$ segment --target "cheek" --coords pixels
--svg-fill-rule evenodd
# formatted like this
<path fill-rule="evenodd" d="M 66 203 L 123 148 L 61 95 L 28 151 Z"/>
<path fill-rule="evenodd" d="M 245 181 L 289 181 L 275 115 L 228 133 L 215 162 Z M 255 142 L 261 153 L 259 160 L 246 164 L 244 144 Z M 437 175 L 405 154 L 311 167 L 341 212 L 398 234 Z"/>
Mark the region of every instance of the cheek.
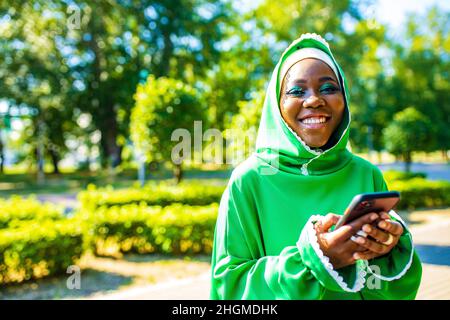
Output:
<path fill-rule="evenodd" d="M 284 118 L 292 119 L 296 119 L 297 116 L 300 111 L 301 105 L 301 103 L 299 103 L 298 99 L 289 99 L 283 100 L 282 98 L 281 106 L 280 110 L 283 117 Z"/>
<path fill-rule="evenodd" d="M 332 97 L 328 100 L 328 104 L 331 108 L 334 115 L 339 121 L 341 120 L 344 112 L 345 106 L 344 100 L 342 95 L 334 97 Z"/>

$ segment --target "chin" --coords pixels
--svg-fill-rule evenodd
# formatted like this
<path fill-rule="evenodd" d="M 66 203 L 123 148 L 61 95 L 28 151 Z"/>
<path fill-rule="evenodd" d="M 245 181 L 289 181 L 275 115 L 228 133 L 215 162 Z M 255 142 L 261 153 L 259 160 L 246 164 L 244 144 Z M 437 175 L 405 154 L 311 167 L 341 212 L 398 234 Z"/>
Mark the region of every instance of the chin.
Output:
<path fill-rule="evenodd" d="M 320 141 L 308 139 L 302 138 L 303 141 L 310 147 L 315 148 L 319 148 L 325 146 L 328 140 L 320 140 Z"/>
<path fill-rule="evenodd" d="M 314 148 L 318 148 L 323 147 L 326 143 L 317 144 L 305 142 L 309 147 Z"/>

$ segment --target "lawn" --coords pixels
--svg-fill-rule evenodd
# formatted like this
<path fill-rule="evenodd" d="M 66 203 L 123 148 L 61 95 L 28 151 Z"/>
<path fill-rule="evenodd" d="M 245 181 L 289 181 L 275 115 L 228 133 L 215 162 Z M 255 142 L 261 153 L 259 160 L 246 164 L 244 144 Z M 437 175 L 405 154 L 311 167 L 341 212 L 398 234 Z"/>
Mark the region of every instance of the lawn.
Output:
<path fill-rule="evenodd" d="M 94 172 L 69 172 L 57 175 L 53 174 L 46 174 L 44 183 L 38 183 L 35 174 L 23 173 L 9 173 L 0 175 L 0 197 L 8 197 L 12 195 L 16 195 L 27 196 L 31 194 L 41 195 L 42 194 L 75 194 L 84 189 L 90 184 L 94 184 L 100 187 L 110 185 L 116 188 L 126 188 L 138 184 L 136 170 L 129 169 L 117 173 L 104 171 Z M 186 170 L 184 177 L 186 179 L 228 179 L 231 173 L 231 169 L 211 170 L 203 170 L 194 168 Z M 172 172 L 166 169 L 162 169 L 147 175 L 147 181 L 172 179 Z"/>

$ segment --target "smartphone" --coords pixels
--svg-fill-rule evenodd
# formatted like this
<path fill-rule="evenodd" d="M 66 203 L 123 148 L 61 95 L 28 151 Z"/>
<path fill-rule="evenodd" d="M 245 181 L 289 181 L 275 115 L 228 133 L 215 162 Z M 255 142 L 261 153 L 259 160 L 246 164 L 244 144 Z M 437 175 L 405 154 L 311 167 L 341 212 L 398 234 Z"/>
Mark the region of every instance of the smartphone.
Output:
<path fill-rule="evenodd" d="M 383 211 L 388 212 L 393 209 L 400 199 L 400 193 L 396 191 L 391 191 L 387 192 L 379 192 L 359 194 L 354 197 L 335 227 L 336 229 L 343 225 L 347 224 L 356 219 L 368 213 L 373 212 L 379 213 Z"/>

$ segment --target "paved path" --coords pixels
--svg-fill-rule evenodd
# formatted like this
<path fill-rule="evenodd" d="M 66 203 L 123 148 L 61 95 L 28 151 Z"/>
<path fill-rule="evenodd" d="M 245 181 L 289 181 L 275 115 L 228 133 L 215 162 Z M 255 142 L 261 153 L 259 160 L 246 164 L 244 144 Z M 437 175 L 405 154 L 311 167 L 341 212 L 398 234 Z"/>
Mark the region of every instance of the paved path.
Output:
<path fill-rule="evenodd" d="M 75 194 L 38 194 L 37 197 L 39 201 L 44 202 L 49 202 L 54 203 L 60 205 L 64 205 L 65 209 L 65 213 L 69 213 L 73 211 L 78 205 L 77 195 Z"/>
<path fill-rule="evenodd" d="M 450 299 L 450 215 L 435 214 L 437 216 L 432 216 L 427 223 L 416 225 L 410 227 L 415 242 L 416 248 L 423 263 L 423 276 L 417 299 Z M 198 276 L 181 280 L 159 284 L 152 286 L 139 287 L 92 298 L 96 299 L 135 299 L 139 300 L 180 299 L 205 300 L 209 298 L 209 272 Z"/>

